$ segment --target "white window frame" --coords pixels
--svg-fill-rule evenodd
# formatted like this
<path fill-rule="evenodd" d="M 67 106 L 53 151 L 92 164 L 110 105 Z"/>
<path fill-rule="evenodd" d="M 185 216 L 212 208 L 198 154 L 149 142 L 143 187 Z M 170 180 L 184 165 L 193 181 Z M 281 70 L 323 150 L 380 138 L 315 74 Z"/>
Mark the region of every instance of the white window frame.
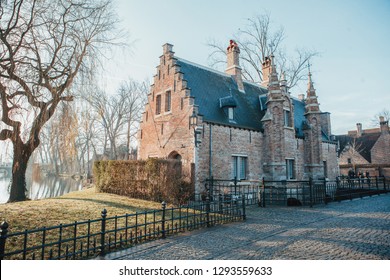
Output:
<path fill-rule="evenodd" d="M 296 166 L 295 159 L 291 158 L 286 158 L 286 179 L 289 180 L 295 180 L 296 178 Z"/>
<path fill-rule="evenodd" d="M 286 109 L 283 109 L 284 126 L 287 127 L 292 127 L 292 124 L 291 111 Z"/>
<path fill-rule="evenodd" d="M 232 179 L 237 178 L 237 180 L 245 180 L 247 179 L 248 167 L 248 157 L 245 155 L 239 155 L 233 154 L 231 158 L 232 164 L 232 170 L 231 168 L 232 174 Z"/>
<path fill-rule="evenodd" d="M 228 115 L 229 121 L 233 121 L 234 119 L 234 108 L 232 107 L 228 107 Z"/>

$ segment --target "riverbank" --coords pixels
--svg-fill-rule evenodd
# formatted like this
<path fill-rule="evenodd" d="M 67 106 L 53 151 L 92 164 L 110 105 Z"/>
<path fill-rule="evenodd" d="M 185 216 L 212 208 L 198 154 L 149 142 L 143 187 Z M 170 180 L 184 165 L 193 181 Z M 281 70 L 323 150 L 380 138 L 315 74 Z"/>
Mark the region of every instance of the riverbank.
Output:
<path fill-rule="evenodd" d="M 140 211 L 151 209 L 157 209 L 161 208 L 161 204 L 159 203 L 129 198 L 113 194 L 97 193 L 94 187 L 91 188 L 85 189 L 80 191 L 72 192 L 59 197 L 4 204 L 0 204 L 0 222 L 6 220 L 9 225 L 9 231 L 12 232 L 22 231 L 26 229 L 32 229 L 70 223 L 92 219 L 100 218 L 102 209 L 107 209 L 108 216 L 122 215 L 126 213 L 133 213 Z"/>

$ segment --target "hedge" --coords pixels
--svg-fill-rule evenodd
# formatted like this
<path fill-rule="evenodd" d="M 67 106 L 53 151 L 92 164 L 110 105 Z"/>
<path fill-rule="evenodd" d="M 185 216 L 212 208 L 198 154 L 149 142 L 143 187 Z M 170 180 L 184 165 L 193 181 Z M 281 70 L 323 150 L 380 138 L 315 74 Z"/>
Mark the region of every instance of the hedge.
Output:
<path fill-rule="evenodd" d="M 104 161 L 95 161 L 93 168 L 94 177 L 96 188 L 99 192 L 112 193 L 134 198 L 149 200 L 159 202 L 164 201 L 176 204 L 181 204 L 187 201 L 193 193 L 193 189 L 191 184 L 182 180 L 181 162 L 176 160 L 154 159 L 152 158 L 147 160 L 127 161 L 106 160 Z"/>

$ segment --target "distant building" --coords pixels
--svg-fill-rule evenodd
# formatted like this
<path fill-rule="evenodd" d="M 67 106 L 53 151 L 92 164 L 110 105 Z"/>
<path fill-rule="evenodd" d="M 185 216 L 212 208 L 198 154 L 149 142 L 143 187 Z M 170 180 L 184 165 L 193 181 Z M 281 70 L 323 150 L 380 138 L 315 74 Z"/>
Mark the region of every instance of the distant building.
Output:
<path fill-rule="evenodd" d="M 340 170 L 342 175 L 349 175 L 352 171 L 355 175 L 368 173 L 371 176 L 390 176 L 390 134 L 388 121 L 385 120 L 384 117 L 380 117 L 380 128 L 362 129 L 362 123 L 357 123 L 357 129 L 349 131 L 346 135 L 339 135 L 336 138 L 339 143 L 339 158 Z"/>
<path fill-rule="evenodd" d="M 261 85 L 243 80 L 239 63 L 239 47 L 232 39 L 227 49 L 227 68 L 225 73 L 208 68 L 175 56 L 171 44 L 165 44 L 148 98 L 138 136 L 139 144 L 138 159 L 145 159 L 151 157 L 181 159 L 184 171 L 195 184 L 197 193 L 202 190 L 204 180 L 211 177 L 222 179 L 257 180 L 264 178 L 271 180 L 299 180 L 313 178 L 334 178 L 339 175 L 337 156 L 337 143 L 331 140 L 331 131 L 330 114 L 326 112 L 321 112 L 310 73 L 306 98 L 296 98 L 291 96 L 288 90 L 287 82 L 283 77 L 279 80 L 273 56 L 268 57 L 262 65 L 264 80 Z"/>

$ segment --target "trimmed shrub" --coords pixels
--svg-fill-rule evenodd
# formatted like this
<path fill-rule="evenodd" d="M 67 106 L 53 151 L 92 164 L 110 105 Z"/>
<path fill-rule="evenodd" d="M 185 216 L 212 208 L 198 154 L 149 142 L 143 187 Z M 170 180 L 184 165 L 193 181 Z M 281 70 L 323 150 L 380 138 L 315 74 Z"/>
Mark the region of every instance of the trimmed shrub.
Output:
<path fill-rule="evenodd" d="M 151 158 L 147 160 L 131 161 L 116 161 L 112 160 L 102 161 L 95 161 L 93 168 L 95 182 L 96 188 L 99 192 L 112 193 L 134 198 L 150 200 L 159 202 L 164 201 L 176 204 L 182 204 L 187 201 L 193 193 L 193 188 L 191 183 L 186 182 L 182 179 L 181 162 L 177 160 L 155 159 Z"/>

